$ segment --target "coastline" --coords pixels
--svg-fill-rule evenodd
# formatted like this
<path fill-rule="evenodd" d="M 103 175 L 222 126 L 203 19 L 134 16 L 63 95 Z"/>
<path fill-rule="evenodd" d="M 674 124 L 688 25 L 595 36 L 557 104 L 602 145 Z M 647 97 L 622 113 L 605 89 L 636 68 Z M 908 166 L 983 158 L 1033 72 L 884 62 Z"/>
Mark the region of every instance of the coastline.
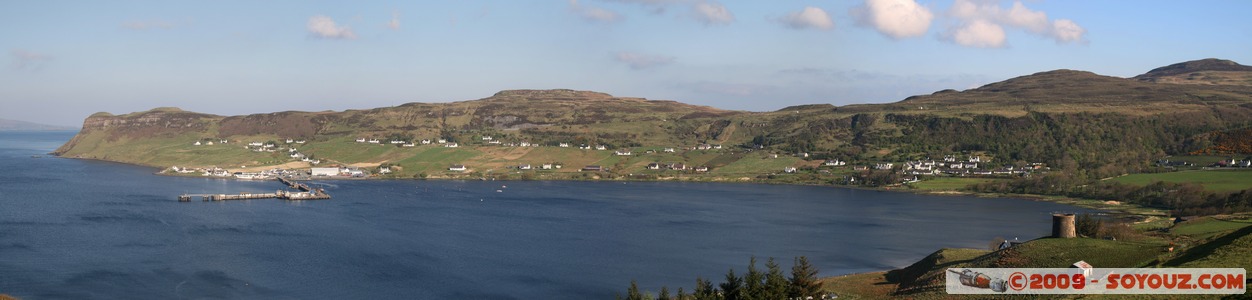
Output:
<path fill-rule="evenodd" d="M 1088 199 L 1046 195 L 1029 194 L 982 193 L 954 190 L 921 190 L 902 185 L 879 187 L 871 187 L 851 185 L 839 185 L 810 181 L 789 181 L 765 179 L 759 177 L 778 174 L 762 174 L 734 177 L 712 176 L 678 176 L 649 179 L 628 176 L 610 177 L 595 175 L 591 178 L 578 178 L 588 173 L 574 172 L 562 172 L 548 175 L 558 174 L 557 178 L 515 178 L 504 172 L 507 177 L 489 176 L 458 175 L 446 176 L 436 175 L 423 178 L 388 176 L 350 177 L 344 176 L 316 178 L 320 180 L 379 180 L 412 181 L 438 180 L 489 181 L 587 181 L 622 182 L 693 182 L 739 184 L 818 186 L 873 191 L 910 193 L 937 196 L 966 196 L 990 198 L 1010 198 L 1057 203 L 1104 211 L 1123 216 L 1134 217 L 1143 220 L 1156 216 L 1162 216 L 1168 214 L 1159 209 L 1109 200 Z M 62 156 L 53 152 L 48 154 L 59 158 L 80 159 L 154 168 L 154 175 L 195 178 L 204 178 L 230 180 L 243 180 L 231 178 L 201 176 L 197 174 L 183 174 L 166 172 L 159 166 L 110 160 L 101 158 L 73 157 Z M 298 180 L 311 180 L 315 178 L 307 178 Z"/>

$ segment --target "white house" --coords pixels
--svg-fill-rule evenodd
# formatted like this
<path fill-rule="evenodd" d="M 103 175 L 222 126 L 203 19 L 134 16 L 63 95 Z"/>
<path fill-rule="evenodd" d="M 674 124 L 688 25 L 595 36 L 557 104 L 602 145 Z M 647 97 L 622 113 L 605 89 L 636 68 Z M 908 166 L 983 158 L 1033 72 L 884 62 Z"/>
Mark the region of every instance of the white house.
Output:
<path fill-rule="evenodd" d="M 358 143 L 365 143 L 366 141 L 366 139 L 364 138 L 357 138 L 355 141 Z"/>
<path fill-rule="evenodd" d="M 265 145 L 263 143 L 259 142 L 251 142 L 247 145 L 249 146 L 253 146 L 258 147 Z"/>
<path fill-rule="evenodd" d="M 427 144 L 431 144 L 431 140 L 427 139 L 423 139 L 422 141 L 421 139 L 421 143 L 425 145 Z"/>
<path fill-rule="evenodd" d="M 304 144 L 307 142 L 304 140 L 298 140 L 294 142 L 297 144 Z"/>
<path fill-rule="evenodd" d="M 658 170 L 661 168 L 661 164 L 655 162 L 653 163 L 648 164 L 646 168 L 650 170 Z"/>
<path fill-rule="evenodd" d="M 214 142 L 212 141 L 208 141 L 204 144 L 207 145 L 214 145 Z"/>
<path fill-rule="evenodd" d="M 337 176 L 340 172 L 339 168 L 311 168 L 311 176 Z"/>
<path fill-rule="evenodd" d="M 407 141 L 397 140 L 391 140 L 390 143 L 393 144 L 405 144 L 406 142 Z"/>
<path fill-rule="evenodd" d="M 453 165 L 448 168 L 449 171 L 466 171 L 467 169 L 465 165 L 457 164 L 455 165 Z"/>
<path fill-rule="evenodd" d="M 592 149 L 591 148 L 591 147 L 587 145 L 583 144 L 584 145 L 580 145 L 579 149 L 586 150 Z"/>
<path fill-rule="evenodd" d="M 441 138 L 437 140 L 437 143 L 442 144 L 448 143 L 447 142 L 447 140 L 443 138 Z"/>
<path fill-rule="evenodd" d="M 569 143 L 559 143 L 559 147 L 567 148 L 571 146 L 570 145 Z"/>
<path fill-rule="evenodd" d="M 712 149 L 712 146 L 708 144 L 699 144 L 701 145 L 697 145 L 696 148 L 698 150 L 705 150 Z"/>
<path fill-rule="evenodd" d="M 717 145 L 713 145 L 713 149 L 722 149 L 723 147 L 722 145 L 718 144 Z"/>
<path fill-rule="evenodd" d="M 615 154 L 619 156 L 631 156 L 632 154 L 631 150 L 627 149 L 621 149 L 615 151 Z"/>
<path fill-rule="evenodd" d="M 489 141 L 493 140 L 493 137 L 489 136 L 483 136 L 482 135 L 481 140 L 485 141 Z"/>
<path fill-rule="evenodd" d="M 554 168 L 553 164 L 549 163 L 546 163 L 541 165 L 541 169 L 545 170 L 549 170 Z"/>
<path fill-rule="evenodd" d="M 675 149 L 673 148 L 665 148 L 664 147 L 663 152 L 668 153 L 674 153 L 675 151 Z"/>
<path fill-rule="evenodd" d="M 785 167 L 784 170 L 785 173 L 796 173 L 797 169 L 794 167 Z"/>
<path fill-rule="evenodd" d="M 393 171 L 389 167 L 383 166 L 385 167 L 380 167 L 378 172 L 380 173 L 378 174 L 387 174 L 392 172 Z"/>
<path fill-rule="evenodd" d="M 893 163 L 878 163 L 875 165 L 875 169 L 883 170 L 892 169 L 894 165 Z"/>
<path fill-rule="evenodd" d="M 401 146 L 403 147 L 414 147 L 417 145 L 413 143 L 406 143 Z"/>
<path fill-rule="evenodd" d="M 201 142 L 200 141 L 197 141 L 192 145 L 199 146 L 201 145 Z"/>
<path fill-rule="evenodd" d="M 380 144 L 380 140 L 376 139 L 371 139 L 367 142 L 369 143 L 374 144 Z"/>
<path fill-rule="evenodd" d="M 607 150 L 607 147 L 603 145 L 598 145 L 594 147 L 596 148 L 594 149 L 599 150 Z"/>
<path fill-rule="evenodd" d="M 286 138 L 285 143 L 291 144 L 289 143 L 294 143 L 294 140 L 292 139 L 287 139 Z"/>
<path fill-rule="evenodd" d="M 455 148 L 459 147 L 458 143 L 453 142 L 451 143 L 447 143 L 446 142 L 445 147 L 451 148 Z"/>
<path fill-rule="evenodd" d="M 837 159 L 833 159 L 835 160 L 828 160 L 823 163 L 823 165 L 828 166 L 842 166 L 846 165 L 846 161 L 841 161 Z"/>
<path fill-rule="evenodd" d="M 519 165 L 518 168 L 520 170 L 531 170 L 532 168 L 532 166 L 528 164 L 521 164 L 523 165 Z"/>
<path fill-rule="evenodd" d="M 527 141 L 523 141 L 518 144 L 522 147 L 527 147 L 532 146 L 530 145 L 532 144 Z"/>

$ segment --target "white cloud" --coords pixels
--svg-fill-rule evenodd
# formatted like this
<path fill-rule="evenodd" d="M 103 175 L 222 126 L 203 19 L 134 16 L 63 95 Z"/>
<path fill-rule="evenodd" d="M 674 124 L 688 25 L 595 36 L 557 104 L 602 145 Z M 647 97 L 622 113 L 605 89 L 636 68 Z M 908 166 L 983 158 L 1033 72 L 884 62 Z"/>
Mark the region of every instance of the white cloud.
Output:
<path fill-rule="evenodd" d="M 1052 36 L 1060 43 L 1073 42 L 1080 42 L 1084 41 L 1084 37 L 1086 30 L 1071 20 L 1067 19 L 1058 19 L 1053 22 Z"/>
<path fill-rule="evenodd" d="M 399 12 L 393 12 L 392 17 L 390 21 L 386 23 L 387 28 L 394 30 L 398 30 L 400 27 Z"/>
<path fill-rule="evenodd" d="M 984 48 L 999 48 L 1004 46 L 1006 38 L 1005 31 L 1000 25 L 981 19 L 975 19 L 945 34 L 942 38 L 956 43 L 962 46 Z"/>
<path fill-rule="evenodd" d="M 922 36 L 927 32 L 934 16 L 929 9 L 912 0 L 867 0 L 863 5 L 851 9 L 850 13 L 859 25 L 873 27 L 883 34 L 895 39 L 899 39 Z"/>
<path fill-rule="evenodd" d="M 674 57 L 658 55 L 654 55 L 631 52 L 619 52 L 614 55 L 614 59 L 619 62 L 625 63 L 633 69 L 638 70 L 661 66 L 670 64 L 676 61 Z"/>
<path fill-rule="evenodd" d="M 1084 38 L 1086 30 L 1071 20 L 1061 19 L 1050 22 L 1046 13 L 1028 8 L 1021 1 L 1014 1 L 1011 7 L 1004 9 L 999 1 L 979 0 L 955 0 L 947 14 L 962 21 L 961 28 L 949 28 L 953 32 L 959 32 L 977 22 L 992 23 L 1003 30 L 1004 26 L 1021 29 L 1033 34 L 1053 39 L 1058 43 L 1081 42 Z M 949 39 L 959 44 L 970 46 L 953 39 Z"/>
<path fill-rule="evenodd" d="M 779 20 L 784 24 L 795 29 L 803 29 L 812 28 L 824 30 L 830 30 L 834 28 L 834 24 L 828 13 L 821 8 L 811 7 L 806 7 L 798 12 L 792 12 Z"/>
<path fill-rule="evenodd" d="M 321 38 L 338 39 L 355 39 L 356 35 L 349 27 L 337 25 L 334 20 L 326 16 L 319 15 L 308 18 L 307 28 L 311 35 Z"/>
<path fill-rule="evenodd" d="M 724 5 L 714 2 L 699 2 L 693 7 L 694 17 L 699 21 L 708 25 L 723 25 L 731 23 L 735 20 L 734 16 Z"/>
<path fill-rule="evenodd" d="M 596 7 L 585 7 L 579 4 L 577 0 L 569 0 L 570 11 L 580 16 L 586 20 L 590 21 L 611 23 L 621 20 L 623 17 L 618 13 L 608 10 Z"/>
<path fill-rule="evenodd" d="M 24 70 L 28 69 L 33 70 L 38 70 L 45 64 L 54 58 L 50 55 L 32 52 L 21 49 L 12 49 L 10 53 L 13 59 L 12 68 L 20 70 Z"/>

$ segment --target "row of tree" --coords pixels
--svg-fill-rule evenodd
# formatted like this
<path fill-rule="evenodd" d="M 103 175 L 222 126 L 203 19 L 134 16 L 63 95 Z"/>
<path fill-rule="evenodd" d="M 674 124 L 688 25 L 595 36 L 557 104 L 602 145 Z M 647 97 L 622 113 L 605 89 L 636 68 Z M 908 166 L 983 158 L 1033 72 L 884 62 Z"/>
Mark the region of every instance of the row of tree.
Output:
<path fill-rule="evenodd" d="M 821 287 L 816 278 L 818 269 L 810 264 L 806 256 L 794 257 L 790 277 L 785 277 L 780 266 L 772 257 L 767 260 L 764 272 L 756 267 L 757 260 L 755 256 L 751 259 L 746 273 L 739 277 L 732 267 L 725 276 L 723 281 L 716 286 L 710 281 L 697 276 L 695 287 L 690 295 L 680 286 L 675 295 L 671 295 L 668 287 L 663 286 L 655 297 L 650 293 L 640 292 L 636 281 L 632 280 L 625 299 L 632 300 L 759 300 L 819 298 L 821 293 Z M 623 299 L 619 293 L 617 299 Z"/>

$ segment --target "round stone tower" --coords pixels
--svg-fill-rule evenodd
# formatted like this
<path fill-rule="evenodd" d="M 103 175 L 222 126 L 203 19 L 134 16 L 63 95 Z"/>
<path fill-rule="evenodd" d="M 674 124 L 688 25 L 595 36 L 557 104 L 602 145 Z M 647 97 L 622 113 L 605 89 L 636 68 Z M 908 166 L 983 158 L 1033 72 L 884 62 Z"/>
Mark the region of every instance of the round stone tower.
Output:
<path fill-rule="evenodd" d="M 1075 215 L 1071 213 L 1067 213 L 1065 214 L 1053 214 L 1052 237 L 1057 238 L 1072 238 L 1076 237 L 1075 220 Z"/>

